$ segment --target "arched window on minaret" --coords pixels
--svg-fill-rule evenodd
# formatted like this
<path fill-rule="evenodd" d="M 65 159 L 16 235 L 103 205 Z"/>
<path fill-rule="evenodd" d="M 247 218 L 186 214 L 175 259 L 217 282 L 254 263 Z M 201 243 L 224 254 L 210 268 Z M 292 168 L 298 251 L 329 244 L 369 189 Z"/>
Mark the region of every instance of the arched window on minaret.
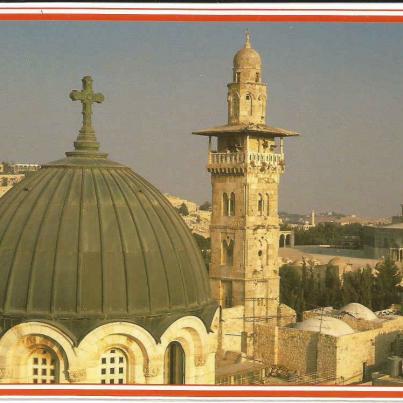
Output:
<path fill-rule="evenodd" d="M 228 216 L 229 214 L 229 200 L 228 195 L 227 193 L 223 193 L 222 207 L 222 211 L 224 216 Z"/>
<path fill-rule="evenodd" d="M 249 115 L 252 115 L 253 111 L 252 106 L 252 96 L 251 94 L 247 94 L 245 98 L 247 102 L 248 110 Z"/>
<path fill-rule="evenodd" d="M 235 75 L 235 82 L 238 83 L 240 82 L 241 74 L 240 72 L 236 72 Z"/>
<path fill-rule="evenodd" d="M 232 266 L 233 262 L 233 256 L 234 242 L 235 241 L 226 239 L 222 241 L 221 256 L 221 264 L 224 265 L 228 266 Z"/>
<path fill-rule="evenodd" d="M 230 195 L 229 206 L 229 216 L 235 216 L 235 193 L 232 192 Z"/>
<path fill-rule="evenodd" d="M 266 215 L 269 216 L 270 214 L 270 197 L 268 193 L 266 193 Z"/>
<path fill-rule="evenodd" d="M 264 207 L 264 202 L 262 194 L 259 193 L 258 198 L 258 215 L 262 216 L 263 215 Z"/>
<path fill-rule="evenodd" d="M 255 81 L 256 83 L 260 82 L 260 73 L 258 72 L 256 72 Z"/>

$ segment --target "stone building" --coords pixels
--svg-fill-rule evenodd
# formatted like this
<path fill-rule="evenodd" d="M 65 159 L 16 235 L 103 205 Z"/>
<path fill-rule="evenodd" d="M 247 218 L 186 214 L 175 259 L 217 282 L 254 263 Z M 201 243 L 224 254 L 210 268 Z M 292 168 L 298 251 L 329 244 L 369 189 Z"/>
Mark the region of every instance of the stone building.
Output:
<path fill-rule="evenodd" d="M 393 344 L 397 335 L 403 330 L 403 317 L 399 315 L 386 315 L 382 312 L 376 314 L 364 306 L 357 303 L 351 303 L 338 310 L 328 307 L 305 312 L 303 321 L 276 328 L 276 332 L 268 333 L 266 325 L 258 325 L 258 336 L 257 355 L 262 361 L 285 367 L 301 381 L 307 383 L 332 383 L 345 384 L 370 381 L 371 373 L 385 367 L 387 361 L 393 350 Z M 267 343 L 271 343 L 275 339 L 275 354 L 271 354 L 266 347 Z"/>
<path fill-rule="evenodd" d="M 392 223 L 388 225 L 365 227 L 364 236 L 364 251 L 367 256 L 373 258 L 378 258 L 389 257 L 393 260 L 402 264 L 403 264 L 403 203 L 402 206 L 402 212 L 400 216 L 394 216 L 392 219 Z"/>
<path fill-rule="evenodd" d="M 24 179 L 28 175 L 40 169 L 40 164 L 24 163 L 1 163 L 0 166 L 0 198 L 8 191 L 17 183 Z"/>
<path fill-rule="evenodd" d="M 49 163 L 13 187 L 0 201 L 0 383 L 81 383 L 212 384 L 215 379 L 215 356 L 217 348 L 217 304 L 212 300 L 204 262 L 190 232 L 175 210 L 159 191 L 129 168 L 107 158 L 107 154 L 100 152 L 92 125 L 92 105 L 103 101 L 103 95 L 93 93 L 91 77 L 83 77 L 83 91 L 72 91 L 70 97 L 83 103 L 83 125 L 74 144 L 75 150 L 66 153 L 66 158 Z"/>
<path fill-rule="evenodd" d="M 4 173 L 0 174 L 0 197 L 1 197 L 7 192 L 16 184 L 18 183 L 25 178 L 25 174 L 17 174 Z"/>

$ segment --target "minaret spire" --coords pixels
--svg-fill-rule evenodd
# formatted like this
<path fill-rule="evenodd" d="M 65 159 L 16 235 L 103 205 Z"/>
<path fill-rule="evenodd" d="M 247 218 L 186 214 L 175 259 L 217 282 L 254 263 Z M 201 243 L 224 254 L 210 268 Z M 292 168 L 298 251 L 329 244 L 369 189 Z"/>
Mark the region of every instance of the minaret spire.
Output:
<path fill-rule="evenodd" d="M 245 46 L 243 47 L 247 48 L 251 48 L 251 42 L 250 33 L 248 29 L 247 29 L 245 33 L 245 38 L 246 36 L 245 42 Z"/>

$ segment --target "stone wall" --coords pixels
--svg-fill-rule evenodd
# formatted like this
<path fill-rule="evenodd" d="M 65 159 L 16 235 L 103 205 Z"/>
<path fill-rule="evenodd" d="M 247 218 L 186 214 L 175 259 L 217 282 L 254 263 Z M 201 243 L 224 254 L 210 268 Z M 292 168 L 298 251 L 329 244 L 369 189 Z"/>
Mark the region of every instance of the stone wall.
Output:
<path fill-rule="evenodd" d="M 300 376 L 313 375 L 312 381 L 320 383 L 333 382 L 350 384 L 367 380 L 372 371 L 381 369 L 385 366 L 387 359 L 392 353 L 392 344 L 396 337 L 403 329 L 403 317 L 395 317 L 371 322 L 351 319 L 349 324 L 354 326 L 357 332 L 352 334 L 337 337 L 309 331 L 305 331 L 289 327 L 277 327 L 266 324 L 257 326 L 257 357 L 266 364 L 282 366 Z"/>
<path fill-rule="evenodd" d="M 278 357 L 277 364 L 285 367 L 291 371 L 295 372 L 299 375 L 307 374 L 318 371 L 316 362 L 317 358 L 318 333 L 314 332 L 304 331 L 288 327 L 284 327 L 282 328 L 278 328 Z"/>
<path fill-rule="evenodd" d="M 263 324 L 257 324 L 255 328 L 256 333 L 255 350 L 255 358 L 265 364 L 270 365 L 277 365 L 278 357 L 278 327 L 273 323 L 268 322 Z"/>
<path fill-rule="evenodd" d="M 241 335 L 244 328 L 243 316 L 244 316 L 244 305 L 240 305 L 235 307 L 222 309 L 220 326 L 222 327 L 220 331 L 222 338 L 220 342 L 222 353 L 229 351 L 241 353 L 241 349 L 242 339 Z"/>

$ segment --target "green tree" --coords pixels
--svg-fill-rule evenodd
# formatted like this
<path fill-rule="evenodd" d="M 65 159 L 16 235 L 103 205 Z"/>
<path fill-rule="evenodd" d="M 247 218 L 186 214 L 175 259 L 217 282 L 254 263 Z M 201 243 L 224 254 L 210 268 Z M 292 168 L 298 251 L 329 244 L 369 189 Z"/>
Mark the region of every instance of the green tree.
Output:
<path fill-rule="evenodd" d="M 211 203 L 208 201 L 206 201 L 200 205 L 199 209 L 203 211 L 211 211 L 211 207 L 212 207 Z"/>
<path fill-rule="evenodd" d="M 325 280 L 324 301 L 324 305 L 333 307 L 338 308 L 342 305 L 342 293 L 341 282 L 338 274 L 331 265 L 326 267 Z"/>
<path fill-rule="evenodd" d="M 360 297 L 360 303 L 365 306 L 372 310 L 373 306 L 373 288 L 375 279 L 372 273 L 372 267 L 368 266 L 360 271 L 360 287 L 359 291 Z"/>
<path fill-rule="evenodd" d="M 300 315 L 302 311 L 302 303 L 303 297 L 301 294 L 301 276 L 297 268 L 287 265 L 283 265 L 280 269 L 280 302 L 285 304 L 289 306 L 294 309 L 297 313 L 297 315 Z"/>
<path fill-rule="evenodd" d="M 346 236 L 357 236 L 362 239 L 364 228 L 361 224 L 353 224 L 343 225 L 336 223 L 327 222 L 325 223 L 320 223 L 316 226 L 307 230 L 301 229 L 295 229 L 295 241 L 296 245 L 317 245 L 322 244 L 339 245 L 343 243 L 343 238 Z"/>
<path fill-rule="evenodd" d="M 209 265 L 211 260 L 211 238 L 206 238 L 198 234 L 194 233 L 193 232 L 193 236 L 196 241 L 197 244 L 205 262 L 207 270 L 209 269 Z"/>
<path fill-rule="evenodd" d="M 360 274 L 357 270 L 352 272 L 348 272 L 343 275 L 344 282 L 343 280 L 342 295 L 342 300 L 344 305 L 353 302 L 359 302 L 359 296 L 360 278 Z"/>
<path fill-rule="evenodd" d="M 382 262 L 378 263 L 375 268 L 376 272 L 373 288 L 373 306 L 374 310 L 379 310 L 388 308 L 392 304 L 400 302 L 400 284 L 402 277 L 397 266 L 391 259 L 387 258 Z"/>
<path fill-rule="evenodd" d="M 178 211 L 180 215 L 184 216 L 188 216 L 189 215 L 189 211 L 187 205 L 184 203 L 183 202 L 177 210 Z"/>
<path fill-rule="evenodd" d="M 315 275 L 312 267 L 307 267 L 307 277 L 306 282 L 307 280 L 306 290 L 304 294 L 305 305 L 308 310 L 316 308 L 321 305 L 321 294 L 320 285 L 318 279 Z"/>

